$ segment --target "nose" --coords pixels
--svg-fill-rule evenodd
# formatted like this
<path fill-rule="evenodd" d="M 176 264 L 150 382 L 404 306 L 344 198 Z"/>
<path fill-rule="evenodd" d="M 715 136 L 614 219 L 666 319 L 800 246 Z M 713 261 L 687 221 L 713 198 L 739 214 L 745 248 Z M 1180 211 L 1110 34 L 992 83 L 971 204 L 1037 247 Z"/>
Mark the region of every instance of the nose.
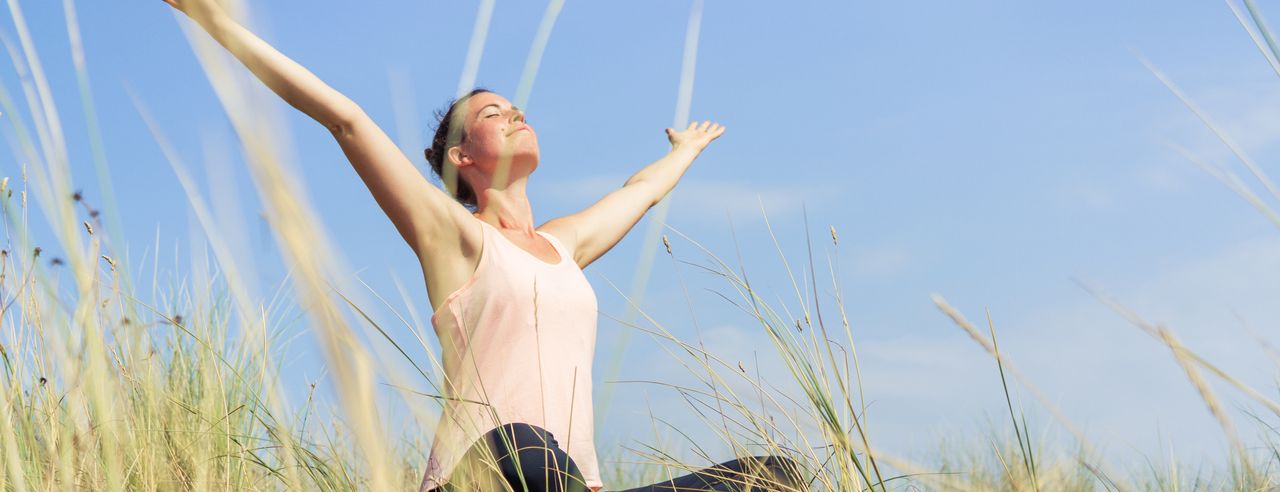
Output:
<path fill-rule="evenodd" d="M 525 122 L 525 115 L 523 111 L 517 108 L 513 108 L 512 115 L 512 122 Z"/>

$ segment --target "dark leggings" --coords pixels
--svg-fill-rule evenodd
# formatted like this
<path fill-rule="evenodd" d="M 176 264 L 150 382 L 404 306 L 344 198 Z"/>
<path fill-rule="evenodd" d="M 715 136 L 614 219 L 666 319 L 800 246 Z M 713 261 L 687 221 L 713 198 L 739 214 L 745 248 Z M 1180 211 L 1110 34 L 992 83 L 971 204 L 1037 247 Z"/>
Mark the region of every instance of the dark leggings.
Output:
<path fill-rule="evenodd" d="M 454 475 L 469 466 L 480 466 L 468 469 L 467 475 L 477 477 L 481 482 L 468 490 L 513 490 L 517 492 L 589 492 L 582 474 L 574 462 L 560 447 L 551 433 L 539 427 L 522 423 L 513 423 L 491 430 L 475 443 L 463 457 Z M 621 492 L 747 492 L 806 491 L 795 462 L 785 457 L 764 456 L 733 460 L 670 480 Z M 486 447 L 496 460 L 497 470 L 479 464 Z M 451 482 L 429 492 L 460 492 L 464 490 Z"/>

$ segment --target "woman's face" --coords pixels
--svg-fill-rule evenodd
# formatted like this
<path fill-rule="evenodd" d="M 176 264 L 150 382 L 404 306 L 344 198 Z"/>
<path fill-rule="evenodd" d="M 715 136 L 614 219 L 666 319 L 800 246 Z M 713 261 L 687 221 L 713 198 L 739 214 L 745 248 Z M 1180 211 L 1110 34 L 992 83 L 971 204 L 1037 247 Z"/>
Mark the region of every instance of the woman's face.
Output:
<path fill-rule="evenodd" d="M 497 173 L 499 166 L 510 166 L 506 172 L 510 178 L 526 176 L 536 168 L 539 158 L 538 143 L 533 129 L 525 121 L 523 112 L 500 95 L 486 92 L 474 95 L 466 102 L 464 126 L 466 136 L 460 146 L 462 164 L 474 166 L 476 170 L 492 178 Z"/>

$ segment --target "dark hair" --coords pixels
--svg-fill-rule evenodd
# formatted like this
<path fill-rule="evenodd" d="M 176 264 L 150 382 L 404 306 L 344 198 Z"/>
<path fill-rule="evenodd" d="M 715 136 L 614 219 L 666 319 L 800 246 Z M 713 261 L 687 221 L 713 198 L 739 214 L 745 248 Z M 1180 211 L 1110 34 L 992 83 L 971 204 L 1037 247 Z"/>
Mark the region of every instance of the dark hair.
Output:
<path fill-rule="evenodd" d="M 465 125 L 462 119 L 465 115 L 455 115 L 455 109 L 466 104 L 471 97 L 483 93 L 493 92 L 483 88 L 476 88 L 465 95 L 449 102 L 446 110 L 436 110 L 437 125 L 431 146 L 424 151 L 425 156 L 436 176 L 440 178 L 446 189 L 463 205 L 472 208 L 478 205 L 475 190 L 458 175 L 452 163 L 448 163 L 447 149 L 461 143 L 465 138 Z M 445 166 L 447 162 L 454 172 L 453 184 L 445 176 Z"/>

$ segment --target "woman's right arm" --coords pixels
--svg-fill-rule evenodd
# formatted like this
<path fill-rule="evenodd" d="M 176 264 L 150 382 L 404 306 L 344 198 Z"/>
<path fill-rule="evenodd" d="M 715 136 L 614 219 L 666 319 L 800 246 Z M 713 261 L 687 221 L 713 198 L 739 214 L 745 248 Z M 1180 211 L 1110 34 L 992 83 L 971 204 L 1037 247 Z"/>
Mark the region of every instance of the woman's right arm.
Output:
<path fill-rule="evenodd" d="M 233 19 L 213 0 L 162 0 L 187 15 L 230 52 L 267 86 L 290 105 L 328 128 L 359 175 L 406 242 L 422 257 L 433 238 L 456 235 L 458 219 L 471 215 L 468 211 L 444 192 L 427 181 L 391 140 L 356 103 L 326 84 L 307 69 L 285 56 Z"/>

